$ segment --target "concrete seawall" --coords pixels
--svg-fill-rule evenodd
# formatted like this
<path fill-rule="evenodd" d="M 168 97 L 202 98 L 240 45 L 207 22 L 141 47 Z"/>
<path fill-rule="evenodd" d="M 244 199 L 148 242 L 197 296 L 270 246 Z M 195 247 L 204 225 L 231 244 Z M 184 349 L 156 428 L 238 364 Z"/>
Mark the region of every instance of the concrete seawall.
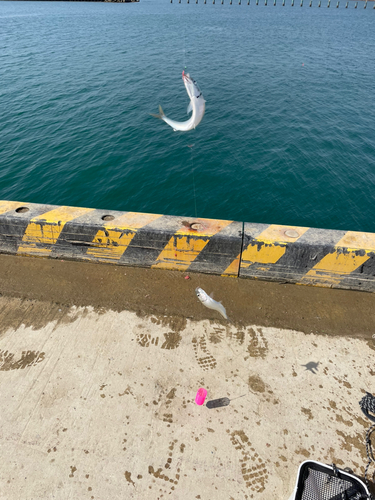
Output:
<path fill-rule="evenodd" d="M 214 274 L 225 276 L 247 278 L 375 292 L 375 234 L 349 231 L 336 231 L 303 227 L 245 223 L 232 221 L 182 217 L 153 214 L 46 205 L 8 201 L 0 201 L 0 253 L 110 263 L 122 265 Z"/>

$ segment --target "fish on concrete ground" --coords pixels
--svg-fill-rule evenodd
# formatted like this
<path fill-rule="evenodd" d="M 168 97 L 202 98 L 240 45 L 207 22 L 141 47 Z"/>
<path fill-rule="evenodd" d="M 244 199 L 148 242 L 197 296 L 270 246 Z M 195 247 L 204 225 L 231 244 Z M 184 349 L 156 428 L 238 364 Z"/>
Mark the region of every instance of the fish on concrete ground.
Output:
<path fill-rule="evenodd" d="M 174 131 L 188 131 L 196 128 L 203 118 L 205 111 L 205 101 L 201 92 L 195 80 L 191 78 L 189 74 L 186 74 L 183 70 L 182 76 L 190 101 L 187 110 L 187 114 L 192 113 L 191 117 L 186 121 L 180 122 L 169 119 L 165 114 L 161 106 L 159 104 L 159 114 L 150 114 L 154 117 L 162 120 L 172 127 Z"/>
<path fill-rule="evenodd" d="M 216 301 L 205 292 L 202 288 L 198 287 L 195 290 L 197 296 L 203 305 L 210 309 L 212 309 L 218 311 L 223 317 L 229 321 L 230 321 L 226 313 L 226 311 L 222 303 L 217 301 Z"/>

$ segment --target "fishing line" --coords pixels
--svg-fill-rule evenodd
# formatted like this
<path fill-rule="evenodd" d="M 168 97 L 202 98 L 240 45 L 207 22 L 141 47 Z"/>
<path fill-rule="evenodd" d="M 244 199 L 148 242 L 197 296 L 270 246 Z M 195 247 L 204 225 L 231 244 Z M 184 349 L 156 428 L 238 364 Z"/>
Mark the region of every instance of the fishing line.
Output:
<path fill-rule="evenodd" d="M 183 62 L 184 70 L 186 70 L 186 27 L 184 24 L 184 36 L 183 53 L 184 51 Z"/>
<path fill-rule="evenodd" d="M 197 218 L 197 210 L 196 191 L 195 180 L 194 169 L 193 156 L 193 151 L 192 151 L 194 144 L 188 145 L 189 148 L 191 153 L 190 157 L 191 159 L 191 167 L 193 179 L 193 192 L 194 198 L 195 214 L 195 218 Z"/>

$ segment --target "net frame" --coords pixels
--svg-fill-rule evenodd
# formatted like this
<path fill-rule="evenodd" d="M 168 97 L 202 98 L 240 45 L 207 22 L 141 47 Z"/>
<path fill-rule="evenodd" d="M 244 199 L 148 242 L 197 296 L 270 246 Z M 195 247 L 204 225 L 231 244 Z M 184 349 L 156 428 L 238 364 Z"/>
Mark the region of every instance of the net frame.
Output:
<path fill-rule="evenodd" d="M 299 468 L 294 495 L 289 500 L 353 500 L 370 499 L 371 497 L 367 487 L 363 482 L 354 475 L 337 468 L 333 465 L 327 465 L 314 461 L 304 461 Z"/>

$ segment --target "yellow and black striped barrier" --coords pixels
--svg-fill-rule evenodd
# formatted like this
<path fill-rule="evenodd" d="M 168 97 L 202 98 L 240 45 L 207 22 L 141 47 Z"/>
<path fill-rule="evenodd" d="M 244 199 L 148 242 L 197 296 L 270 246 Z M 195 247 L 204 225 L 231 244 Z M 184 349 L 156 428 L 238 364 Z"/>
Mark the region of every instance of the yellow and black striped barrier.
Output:
<path fill-rule="evenodd" d="M 107 211 L 103 210 L 0 201 L 0 252 L 21 255 L 49 257 L 112 263 L 135 266 L 219 274 L 238 277 L 239 271 L 239 258 L 242 242 L 242 223 L 229 221 L 206 219 L 195 219 L 143 213 Z"/>
<path fill-rule="evenodd" d="M 190 218 L 131 212 L 122 212 L 5 201 L 0 201 L 0 253 L 111 263 L 124 265 L 216 274 L 226 276 L 370 291 L 375 291 L 375 234 L 349 231 L 326 230 L 304 227 L 254 224 L 231 221 L 196 218 Z"/>
<path fill-rule="evenodd" d="M 304 227 L 252 224 L 244 223 L 244 239 L 240 267 L 240 276 L 269 280 L 284 281 L 294 283 L 339 288 L 375 291 L 375 234 L 349 231 L 327 230 Z"/>

